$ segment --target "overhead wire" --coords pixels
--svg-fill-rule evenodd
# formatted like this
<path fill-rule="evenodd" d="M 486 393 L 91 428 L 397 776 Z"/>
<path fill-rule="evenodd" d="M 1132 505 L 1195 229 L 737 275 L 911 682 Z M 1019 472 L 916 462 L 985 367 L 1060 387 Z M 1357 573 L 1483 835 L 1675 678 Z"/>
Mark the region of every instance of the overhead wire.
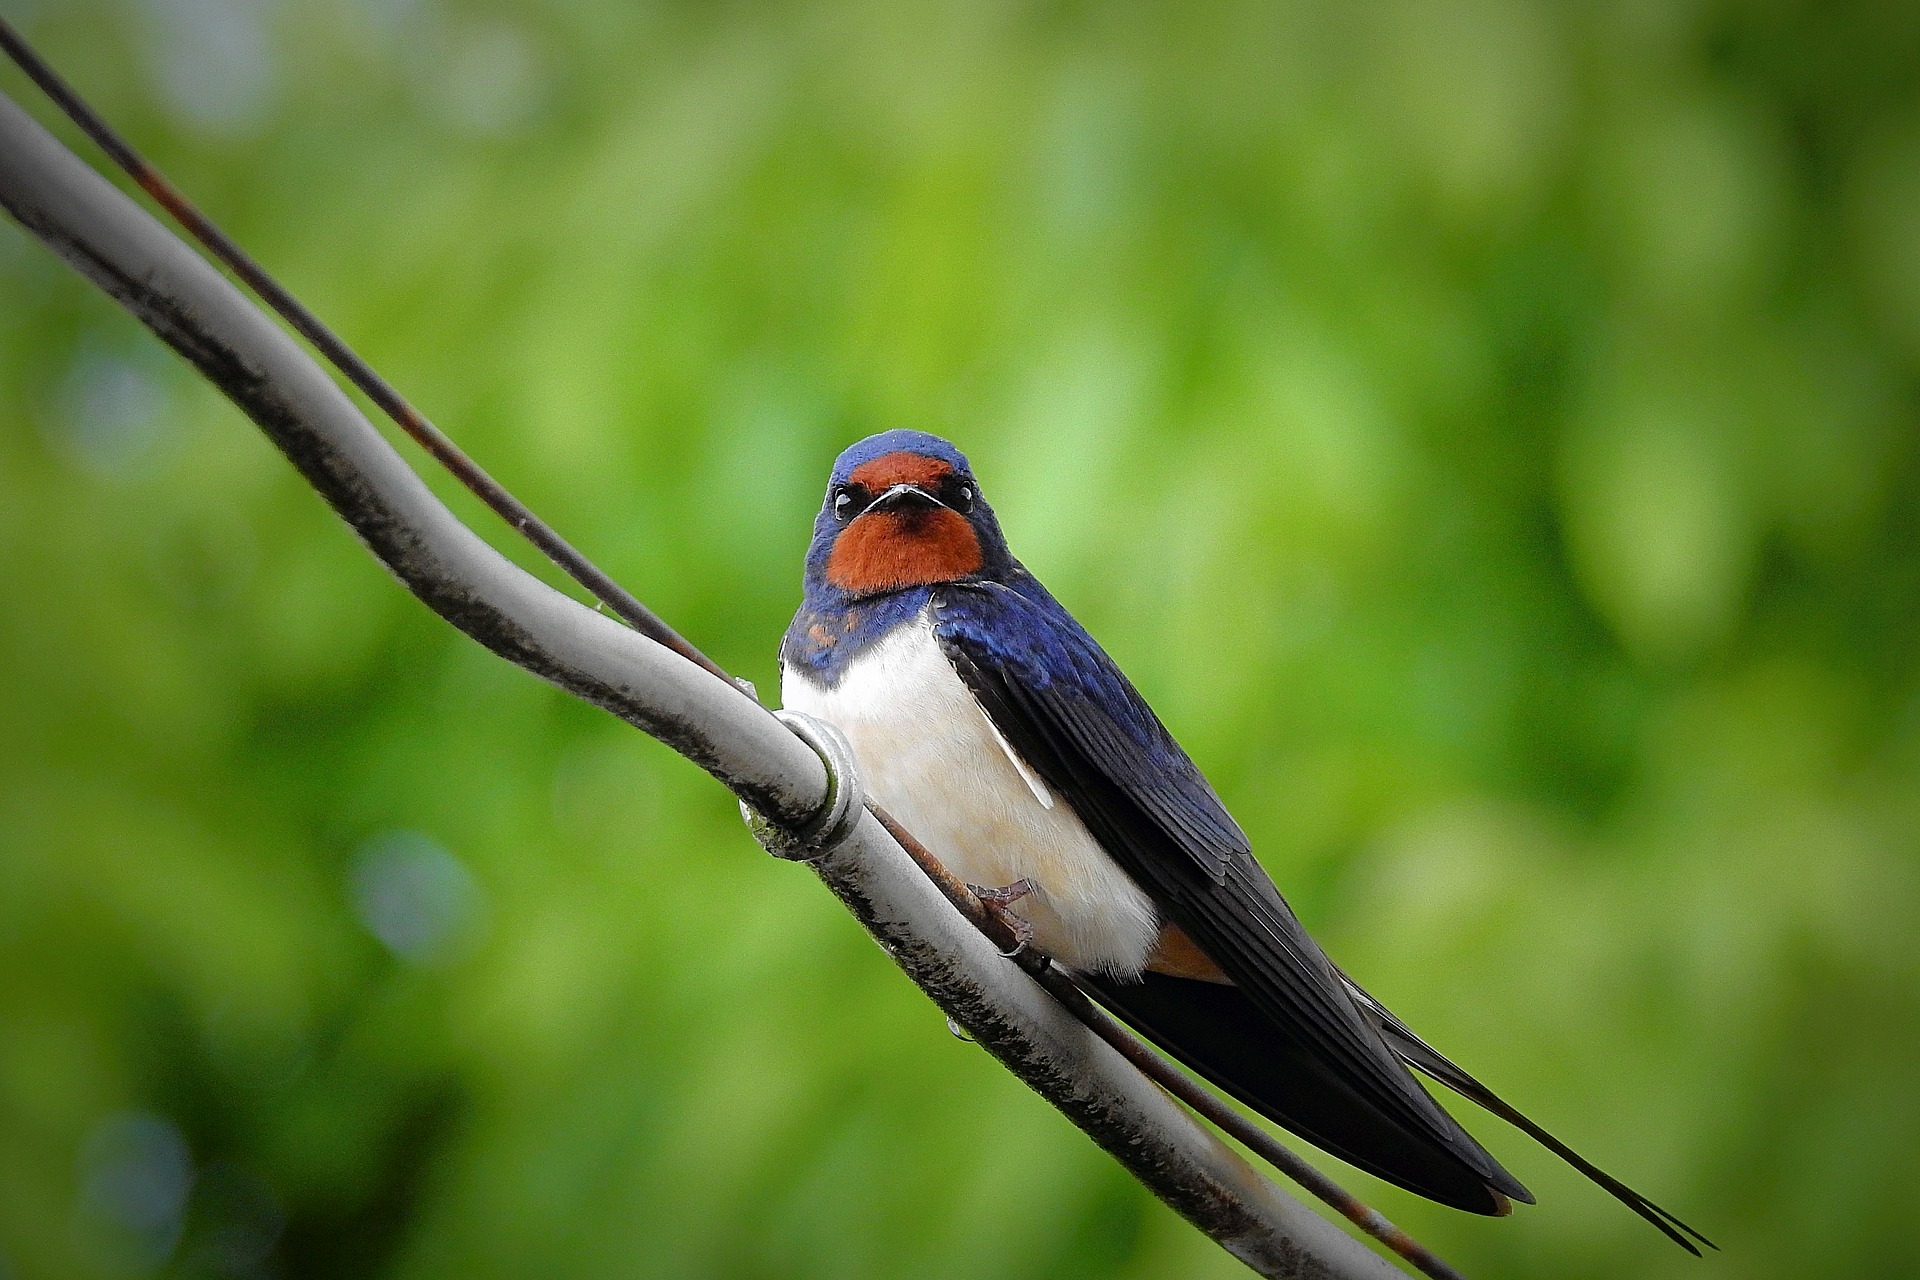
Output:
<path fill-rule="evenodd" d="M 347 343 L 297 299 L 135 149 L 1 16 L 0 49 L 131 179 L 446 470 L 568 576 L 638 632 L 746 693 L 743 685 L 558 534 L 435 426 Z M 1013 958 L 1075 1017 L 1150 1079 L 1433 1280 L 1464 1280 L 1456 1270 L 1124 1029 L 1063 972 L 1037 953 L 1024 950 Z M 917 839 L 869 797 L 866 806 L 935 885 L 988 939 L 1007 944 L 1006 926 Z"/>

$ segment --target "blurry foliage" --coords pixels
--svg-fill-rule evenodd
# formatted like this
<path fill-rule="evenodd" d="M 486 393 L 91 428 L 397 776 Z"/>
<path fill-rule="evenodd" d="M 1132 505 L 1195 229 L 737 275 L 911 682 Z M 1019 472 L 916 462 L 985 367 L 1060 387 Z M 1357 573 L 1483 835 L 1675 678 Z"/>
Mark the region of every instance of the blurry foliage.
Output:
<path fill-rule="evenodd" d="M 1887 3 L 962 5 L 456 4 L 441 0 L 13 0 L 8 11 L 129 134 L 421 405 L 615 575 L 765 691 L 828 460 L 868 430 L 931 427 L 969 449 L 1019 551 L 1119 658 L 1204 765 L 1329 950 L 1429 1036 L 1577 1145 L 1721 1239 L 1727 1252 L 1696 1264 L 1518 1135 L 1469 1118 L 1543 1201 L 1503 1223 L 1468 1218 L 1348 1176 L 1474 1277 L 1911 1275 L 1920 1044 L 1920 450 L 1920 7 Z M 0 1276 L 1230 1276 L 1238 1270 L 941 1021 L 810 878 L 755 851 L 718 787 L 666 751 L 481 653 L 403 596 L 245 421 L 11 225 L 0 252 Z"/>

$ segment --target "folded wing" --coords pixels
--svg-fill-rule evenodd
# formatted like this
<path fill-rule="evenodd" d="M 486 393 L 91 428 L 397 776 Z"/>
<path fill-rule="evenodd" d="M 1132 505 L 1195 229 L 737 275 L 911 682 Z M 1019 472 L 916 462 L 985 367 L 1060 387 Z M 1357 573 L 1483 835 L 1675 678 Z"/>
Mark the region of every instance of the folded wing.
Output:
<path fill-rule="evenodd" d="M 1204 778 L 1108 656 L 1036 582 L 1028 576 L 1013 583 L 954 584 L 935 596 L 935 632 L 943 649 L 998 731 L 1052 790 L 1067 801 L 1106 851 L 1232 979 L 1249 1015 L 1264 1022 L 1264 1034 L 1254 1041 L 1300 1067 L 1262 1086 L 1228 1087 L 1284 1125 L 1343 1154 L 1319 1116 L 1352 1107 L 1364 1133 L 1397 1136 L 1355 1163 L 1433 1197 L 1487 1214 L 1504 1211 L 1502 1196 L 1531 1201 L 1527 1190 L 1487 1153 L 1420 1087 L 1252 856 L 1246 838 Z M 1203 1023 L 1177 1018 L 1146 984 L 1129 993 L 1107 983 L 1114 1007 L 1204 1073 L 1219 1079 L 1226 1073 L 1214 1052 L 1214 1071 L 1198 1060 Z M 1435 1160 L 1457 1175 L 1443 1188 L 1420 1169 Z M 1289 1096 L 1282 1083 L 1305 1089 L 1311 1078 L 1318 1093 Z"/>

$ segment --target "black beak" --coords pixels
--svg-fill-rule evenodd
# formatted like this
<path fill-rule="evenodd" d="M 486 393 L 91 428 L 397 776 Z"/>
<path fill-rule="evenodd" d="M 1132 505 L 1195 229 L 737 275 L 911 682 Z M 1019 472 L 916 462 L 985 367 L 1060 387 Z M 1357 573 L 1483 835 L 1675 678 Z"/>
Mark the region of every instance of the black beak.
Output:
<path fill-rule="evenodd" d="M 942 508 L 946 506 L 935 495 L 920 487 L 909 483 L 900 483 L 890 487 L 872 501 L 867 510 L 872 511 L 896 510 L 917 503 L 929 508 Z"/>

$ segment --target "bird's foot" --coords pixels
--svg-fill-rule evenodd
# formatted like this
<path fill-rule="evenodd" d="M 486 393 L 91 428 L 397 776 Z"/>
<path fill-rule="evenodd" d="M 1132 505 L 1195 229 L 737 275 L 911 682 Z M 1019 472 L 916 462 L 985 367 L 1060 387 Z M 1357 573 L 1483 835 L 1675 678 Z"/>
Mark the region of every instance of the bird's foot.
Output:
<path fill-rule="evenodd" d="M 1009 906 L 1034 892 L 1037 887 L 1031 880 L 1024 877 L 1004 886 L 991 888 L 968 884 L 968 888 L 980 901 L 988 914 L 1002 924 L 1014 938 L 1014 945 L 1011 950 L 1005 950 L 1000 953 L 1007 958 L 1019 956 L 1027 949 L 1033 938 L 1033 927 L 1027 920 L 1011 911 Z"/>
<path fill-rule="evenodd" d="M 1022 899 L 1036 891 L 1037 887 L 1030 879 L 1023 877 L 1007 885 L 996 888 L 990 888 L 969 884 L 968 889 L 984 903 L 1006 906 Z"/>

